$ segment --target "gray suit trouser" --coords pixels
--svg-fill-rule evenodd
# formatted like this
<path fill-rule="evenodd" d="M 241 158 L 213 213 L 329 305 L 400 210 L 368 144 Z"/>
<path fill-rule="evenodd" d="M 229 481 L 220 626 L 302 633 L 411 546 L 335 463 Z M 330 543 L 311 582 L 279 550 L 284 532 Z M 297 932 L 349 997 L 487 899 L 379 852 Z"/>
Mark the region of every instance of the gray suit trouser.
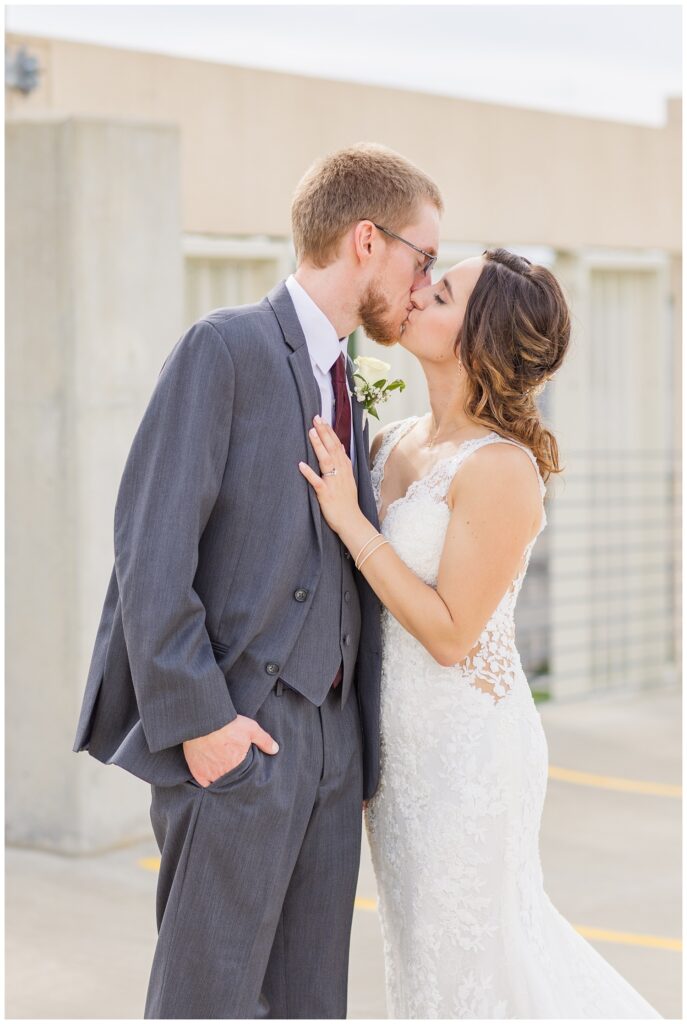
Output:
<path fill-rule="evenodd" d="M 157 895 L 158 936 L 145 1007 L 145 1018 L 342 1018 L 346 1017 L 349 943 L 359 866 L 362 822 L 362 739 L 355 691 L 342 707 L 341 688 L 331 690 L 320 708 L 278 681 L 254 717 L 281 745 L 277 755 L 267 755 L 252 745 L 245 760 L 205 788 L 190 779 L 175 786 L 152 786 L 151 821 L 162 856 Z"/>

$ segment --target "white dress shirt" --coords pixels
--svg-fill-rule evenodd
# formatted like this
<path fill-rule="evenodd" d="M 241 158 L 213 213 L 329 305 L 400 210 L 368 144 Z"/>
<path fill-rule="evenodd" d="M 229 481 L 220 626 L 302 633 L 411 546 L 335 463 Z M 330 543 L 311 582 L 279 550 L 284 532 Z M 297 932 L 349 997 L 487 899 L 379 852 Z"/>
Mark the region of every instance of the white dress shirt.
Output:
<path fill-rule="evenodd" d="M 342 352 L 347 356 L 348 337 L 340 339 L 330 321 L 295 278 L 292 274 L 284 281 L 293 302 L 305 338 L 313 371 L 321 396 L 321 416 L 329 425 L 333 427 L 335 406 L 334 391 L 330 373 L 332 367 Z M 351 423 L 351 451 L 350 455 L 354 468 L 356 456 L 352 422 Z M 350 399 L 350 388 L 346 377 L 346 385 L 351 403 L 351 417 L 352 415 L 352 399 Z"/>

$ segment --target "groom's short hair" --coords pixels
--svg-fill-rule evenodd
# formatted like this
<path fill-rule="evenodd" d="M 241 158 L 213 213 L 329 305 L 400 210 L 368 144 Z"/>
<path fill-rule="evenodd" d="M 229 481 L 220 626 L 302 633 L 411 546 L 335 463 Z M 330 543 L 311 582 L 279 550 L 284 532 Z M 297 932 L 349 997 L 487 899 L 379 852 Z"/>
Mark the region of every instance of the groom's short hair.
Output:
<path fill-rule="evenodd" d="M 412 222 L 421 201 L 429 201 L 443 212 L 443 202 L 438 188 L 431 178 L 401 155 L 383 146 L 369 143 L 361 143 L 333 153 L 315 162 L 307 171 L 296 188 L 292 205 L 292 232 L 298 262 L 305 260 L 320 268 L 327 266 L 336 256 L 342 236 L 358 221 L 368 219 L 392 231 L 398 231 Z"/>

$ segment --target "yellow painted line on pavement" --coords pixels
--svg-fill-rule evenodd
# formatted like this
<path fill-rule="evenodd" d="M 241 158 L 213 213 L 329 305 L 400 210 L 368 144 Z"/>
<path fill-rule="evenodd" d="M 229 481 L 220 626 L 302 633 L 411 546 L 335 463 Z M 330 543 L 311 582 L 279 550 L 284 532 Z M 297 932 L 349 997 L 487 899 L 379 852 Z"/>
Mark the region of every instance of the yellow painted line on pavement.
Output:
<path fill-rule="evenodd" d="M 679 952 L 683 949 L 681 940 L 655 936 L 619 932 L 577 925 L 575 929 L 586 938 L 615 943 L 671 950 Z M 378 908 L 377 900 L 360 897 L 356 897 L 354 905 L 355 909 L 371 912 L 376 912 Z M 149 857 L 138 859 L 138 866 L 146 870 L 158 871 L 160 866 L 160 857 Z"/>
<path fill-rule="evenodd" d="M 138 866 L 146 870 L 155 871 L 155 872 L 159 871 L 160 865 L 160 857 L 150 857 L 146 858 L 140 858 L 138 861 Z"/>
<path fill-rule="evenodd" d="M 355 909 L 359 909 L 371 911 L 376 911 L 378 907 L 377 901 L 376 900 L 358 897 L 355 901 L 354 905 Z"/>
<path fill-rule="evenodd" d="M 664 949 L 680 952 L 682 948 L 682 940 L 649 935 L 620 932 L 580 925 L 574 925 L 575 930 L 585 938 L 612 943 Z M 377 901 L 369 899 L 355 898 L 355 909 L 377 911 Z"/>
<path fill-rule="evenodd" d="M 682 797 L 682 787 L 678 785 L 656 783 L 619 777 L 605 776 L 562 768 L 558 766 L 549 765 L 549 778 L 570 783 L 614 790 L 670 797 L 678 799 Z"/>
<path fill-rule="evenodd" d="M 682 951 L 682 940 L 649 935 L 618 932 L 584 926 L 576 925 L 575 929 L 586 938 L 604 942 L 609 942 L 613 943 L 671 950 L 678 952 Z"/>

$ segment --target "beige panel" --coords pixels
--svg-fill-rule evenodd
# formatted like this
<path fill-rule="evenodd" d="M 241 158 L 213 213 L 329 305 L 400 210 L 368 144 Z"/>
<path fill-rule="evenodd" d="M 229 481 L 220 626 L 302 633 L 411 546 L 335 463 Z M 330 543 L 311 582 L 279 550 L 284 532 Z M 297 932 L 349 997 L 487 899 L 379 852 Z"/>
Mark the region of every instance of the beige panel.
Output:
<path fill-rule="evenodd" d="M 216 234 L 289 236 L 289 206 L 294 186 L 312 160 L 323 153 L 363 139 L 381 142 L 401 151 L 426 169 L 438 181 L 447 202 L 443 237 L 454 239 L 548 244 L 562 250 L 595 245 L 680 249 L 680 102 L 670 103 L 666 128 L 638 126 L 378 87 L 241 68 L 201 61 L 21 35 L 9 35 L 9 46 L 24 44 L 40 53 L 46 76 L 38 92 L 27 97 L 11 94 L 9 116 L 43 111 L 117 118 L 146 118 L 180 125 L 182 144 L 183 220 L 185 230 Z"/>
<path fill-rule="evenodd" d="M 186 257 L 186 293 L 185 320 L 190 324 L 213 309 L 240 305 L 256 302 L 269 292 L 278 280 L 279 266 L 275 260 L 248 259 L 226 259 Z"/>

